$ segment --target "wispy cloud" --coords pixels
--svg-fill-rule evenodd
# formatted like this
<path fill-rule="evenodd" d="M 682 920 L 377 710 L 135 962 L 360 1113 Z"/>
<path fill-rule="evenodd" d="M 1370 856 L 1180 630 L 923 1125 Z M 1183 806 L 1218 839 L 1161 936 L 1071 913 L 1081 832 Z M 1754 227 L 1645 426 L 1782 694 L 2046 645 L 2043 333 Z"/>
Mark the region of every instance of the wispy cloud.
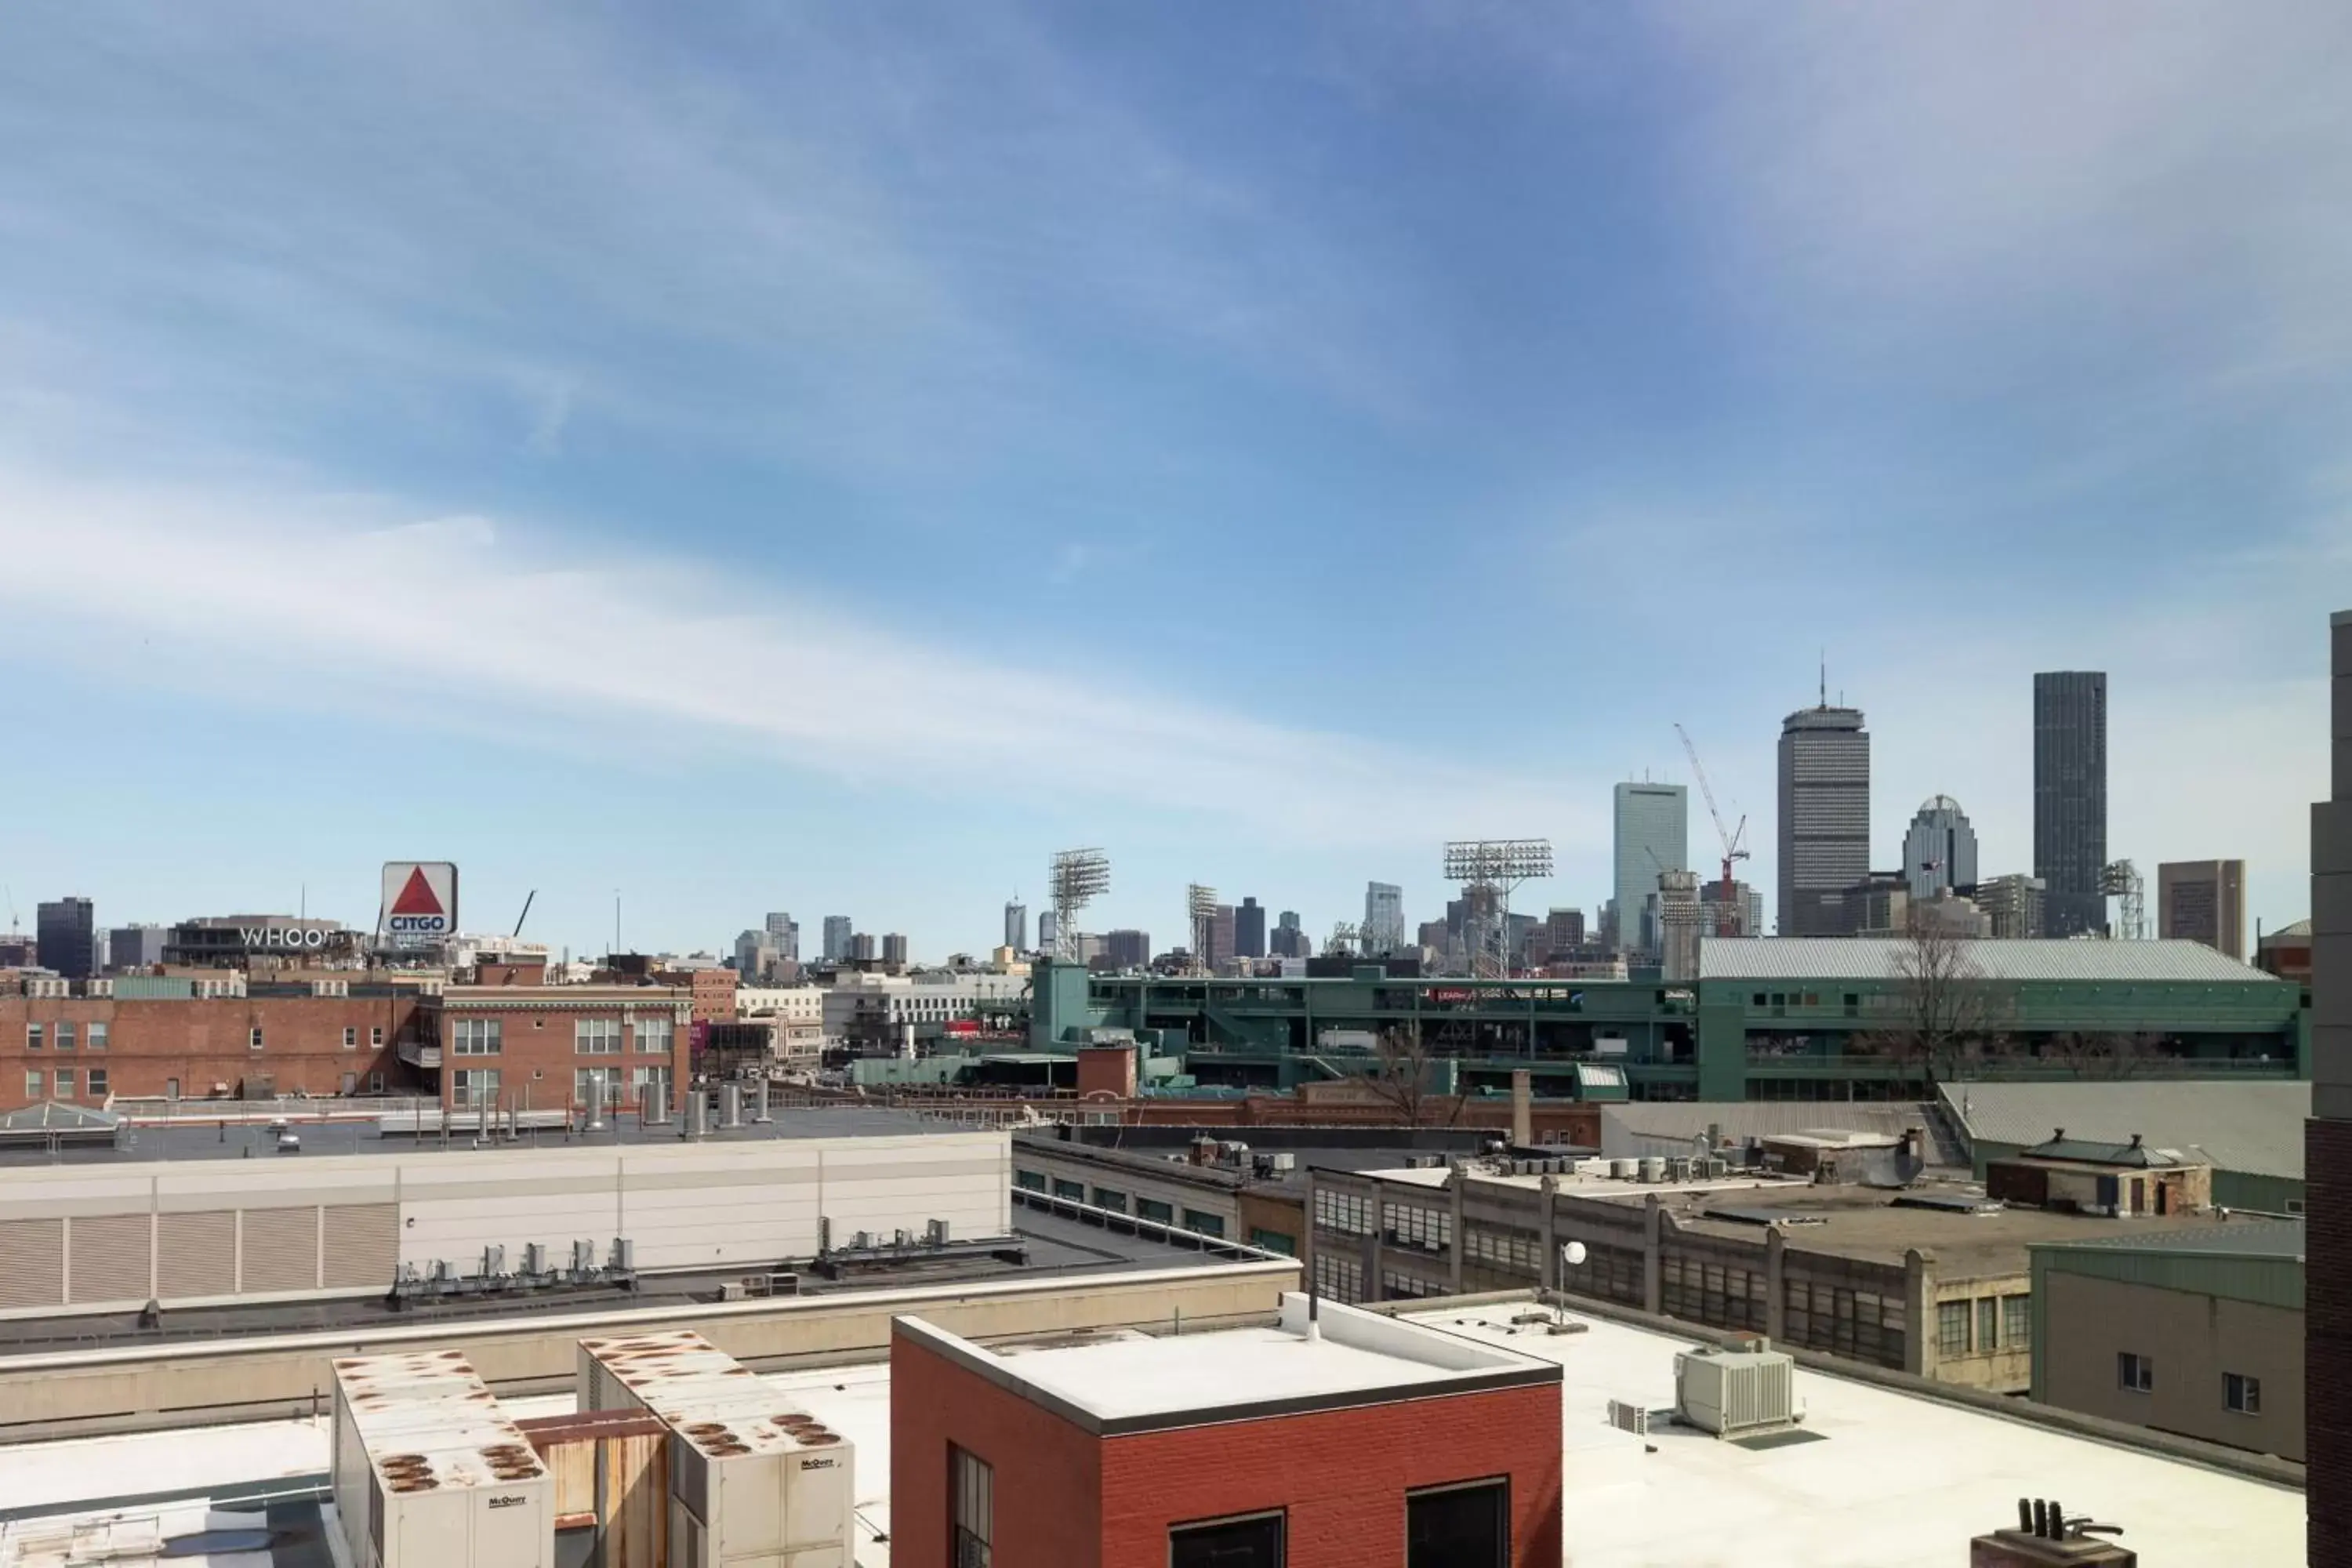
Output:
<path fill-rule="evenodd" d="M 142 667 L 159 680 L 230 655 L 296 660 L 338 671 L 338 700 L 359 690 L 399 691 L 410 701 L 588 731 L 615 722 L 667 730 L 686 749 L 761 748 L 810 769 L 923 791 L 1026 797 L 1037 790 L 1222 824 L 1296 843 L 1428 845 L 1451 834 L 1543 829 L 1589 850 L 1603 826 L 1555 781 L 1436 760 L 1339 734 L 1289 728 L 1130 682 L 1071 673 L 1103 668 L 1081 650 L 1018 668 L 960 646 L 863 623 L 822 607 L 818 594 L 744 595 L 716 573 L 643 556 L 571 560 L 559 540 L 469 514 L 404 522 L 385 502 L 343 498 L 93 489 L 0 472 L 0 600 L 17 625 L 74 626 L 82 639 L 142 637 L 171 653 Z"/>

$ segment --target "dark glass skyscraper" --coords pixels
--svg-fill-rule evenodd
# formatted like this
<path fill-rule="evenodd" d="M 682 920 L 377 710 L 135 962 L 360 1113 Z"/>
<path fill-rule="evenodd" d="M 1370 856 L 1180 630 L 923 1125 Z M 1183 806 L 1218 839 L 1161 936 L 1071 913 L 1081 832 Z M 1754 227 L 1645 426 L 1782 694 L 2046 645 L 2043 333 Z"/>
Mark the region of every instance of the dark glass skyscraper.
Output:
<path fill-rule="evenodd" d="M 87 898 L 70 897 L 39 904 L 37 909 L 37 956 L 42 966 L 68 980 L 89 979 L 96 972 L 96 942 L 93 901 Z"/>
<path fill-rule="evenodd" d="M 1246 897 L 1234 912 L 1234 955 L 1244 958 L 1262 958 L 1266 956 L 1266 910 L 1252 897 Z"/>
<path fill-rule="evenodd" d="M 2103 671 L 2038 672 L 2034 679 L 2034 876 L 2044 882 L 2045 931 L 2053 939 L 2103 931 L 2107 921 L 2100 879 L 2106 861 L 2106 677 Z"/>
<path fill-rule="evenodd" d="M 1842 935 L 1853 929 L 1843 920 L 1843 892 L 1869 873 L 1870 791 L 1870 740 L 1861 710 L 1824 704 L 1787 716 L 1779 749 L 1779 933 L 1783 936 Z M 1628 928 L 1638 916 L 1620 910 L 1621 925 Z"/>

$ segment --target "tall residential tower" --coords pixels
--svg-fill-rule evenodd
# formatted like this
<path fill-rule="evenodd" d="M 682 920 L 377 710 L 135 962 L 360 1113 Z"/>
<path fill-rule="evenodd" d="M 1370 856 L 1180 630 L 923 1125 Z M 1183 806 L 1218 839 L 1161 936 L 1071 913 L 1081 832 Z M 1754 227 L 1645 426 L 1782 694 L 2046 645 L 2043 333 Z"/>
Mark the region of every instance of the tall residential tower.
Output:
<path fill-rule="evenodd" d="M 1849 929 L 1841 921 L 1843 890 L 1869 875 L 1870 742 L 1862 710 L 1824 703 L 1787 716 L 1779 745 L 1779 934 L 1785 936 L 1838 935 Z"/>
<path fill-rule="evenodd" d="M 2038 672 L 2034 678 L 2034 826 L 2033 875 L 2045 883 L 2044 912 L 2047 935 L 2056 938 L 2103 931 L 2107 922 L 2101 879 L 2107 854 L 2106 677 L 2103 671 Z"/>

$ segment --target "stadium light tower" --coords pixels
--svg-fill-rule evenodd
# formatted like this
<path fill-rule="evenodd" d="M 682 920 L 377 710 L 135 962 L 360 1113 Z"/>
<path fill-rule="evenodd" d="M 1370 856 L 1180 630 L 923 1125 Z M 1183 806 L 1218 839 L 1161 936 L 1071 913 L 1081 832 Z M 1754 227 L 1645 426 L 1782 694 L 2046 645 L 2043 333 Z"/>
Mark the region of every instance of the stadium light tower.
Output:
<path fill-rule="evenodd" d="M 1191 967 L 1193 973 L 1207 973 L 1207 951 L 1214 921 L 1217 900 L 1215 889 L 1192 883 L 1187 889 L 1187 910 L 1190 928 L 1190 951 Z"/>
<path fill-rule="evenodd" d="M 1075 962 L 1079 950 L 1076 917 L 1080 910 L 1109 888 L 1108 860 L 1102 849 L 1090 847 L 1055 852 L 1049 867 L 1049 888 L 1056 920 L 1054 958 L 1058 962 Z"/>
<path fill-rule="evenodd" d="M 1504 979 L 1509 975 L 1508 916 L 1511 891 L 1528 879 L 1550 877 L 1553 868 L 1552 849 L 1548 839 L 1448 841 L 1444 851 L 1444 876 L 1464 885 L 1464 897 L 1469 901 L 1469 945 L 1474 976 Z"/>

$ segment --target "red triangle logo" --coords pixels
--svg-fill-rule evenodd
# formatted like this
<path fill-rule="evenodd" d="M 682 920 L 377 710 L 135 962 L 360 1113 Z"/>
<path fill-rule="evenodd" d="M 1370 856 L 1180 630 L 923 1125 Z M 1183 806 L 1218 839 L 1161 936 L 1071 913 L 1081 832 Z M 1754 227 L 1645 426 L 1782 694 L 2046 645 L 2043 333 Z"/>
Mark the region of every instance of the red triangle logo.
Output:
<path fill-rule="evenodd" d="M 414 870 L 390 910 L 393 916 L 445 915 L 445 911 L 420 867 Z"/>

